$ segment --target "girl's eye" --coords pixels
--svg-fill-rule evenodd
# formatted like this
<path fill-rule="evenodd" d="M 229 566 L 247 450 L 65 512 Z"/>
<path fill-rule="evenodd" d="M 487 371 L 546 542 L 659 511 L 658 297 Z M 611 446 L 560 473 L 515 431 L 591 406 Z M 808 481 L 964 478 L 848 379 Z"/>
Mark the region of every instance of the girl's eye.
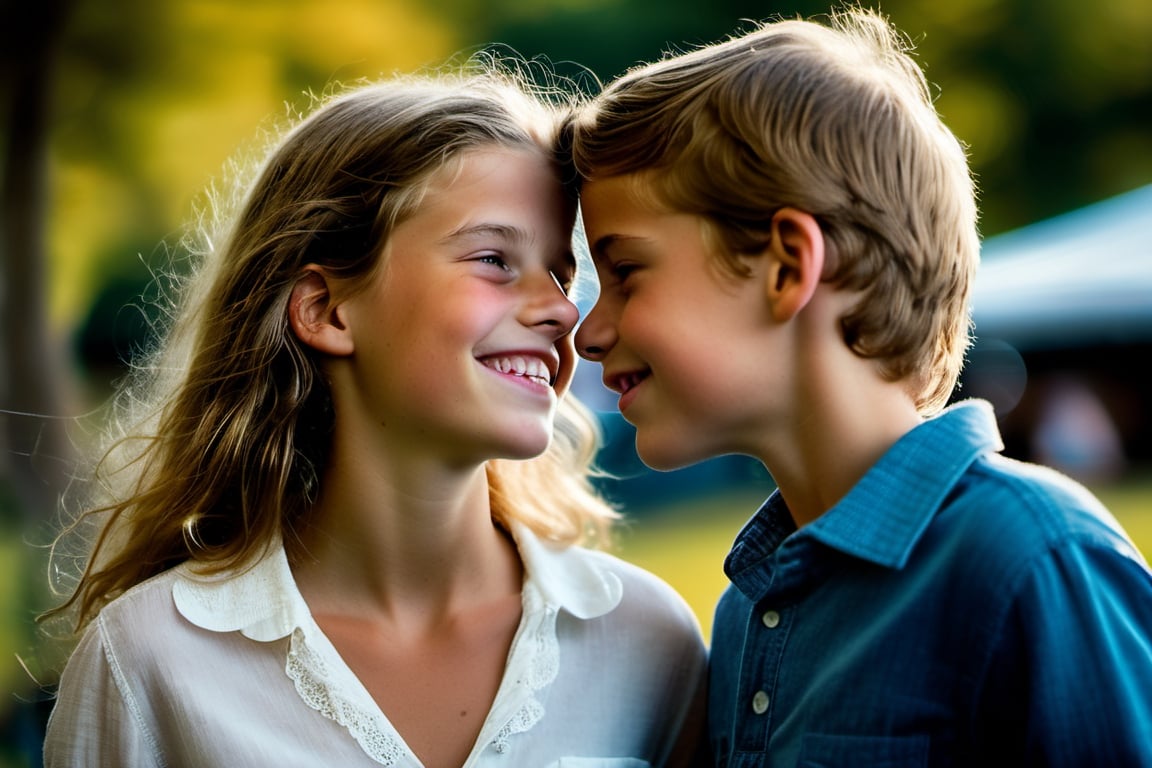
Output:
<path fill-rule="evenodd" d="M 511 268 L 501 255 L 494 253 L 485 253 L 477 257 L 476 261 L 487 264 L 491 264 L 505 271 L 510 271 Z"/>

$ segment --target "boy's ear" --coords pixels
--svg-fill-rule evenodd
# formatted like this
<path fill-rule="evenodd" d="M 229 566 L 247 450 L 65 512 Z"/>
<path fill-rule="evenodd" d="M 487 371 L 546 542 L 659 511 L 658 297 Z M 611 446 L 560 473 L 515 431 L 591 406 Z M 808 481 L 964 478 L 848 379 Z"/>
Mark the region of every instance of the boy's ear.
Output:
<path fill-rule="evenodd" d="M 293 287 L 289 301 L 288 318 L 293 331 L 301 342 L 325 354 L 336 356 L 346 356 L 353 352 L 352 336 L 343 319 L 343 307 L 334 300 L 328 279 L 316 265 L 307 265 Z"/>
<path fill-rule="evenodd" d="M 774 320 L 782 322 L 791 319 L 810 301 L 820 281 L 825 261 L 825 243 L 822 231 L 814 216 L 794 208 L 786 207 L 776 212 L 772 220 L 769 267 L 765 276 L 765 288 Z"/>

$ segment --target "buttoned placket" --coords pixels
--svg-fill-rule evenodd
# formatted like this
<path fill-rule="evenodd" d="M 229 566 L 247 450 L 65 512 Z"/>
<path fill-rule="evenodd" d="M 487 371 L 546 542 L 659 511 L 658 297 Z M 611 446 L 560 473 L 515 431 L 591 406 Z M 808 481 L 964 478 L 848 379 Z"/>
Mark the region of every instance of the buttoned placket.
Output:
<path fill-rule="evenodd" d="M 751 705 L 752 711 L 757 715 L 763 715 L 767 712 L 771 700 L 767 691 L 760 689 L 753 694 Z M 761 615 L 761 621 L 764 626 L 769 629 L 774 629 L 779 625 L 780 619 L 779 613 L 770 609 L 765 611 Z"/>
<path fill-rule="evenodd" d="M 765 749 L 770 738 L 774 700 L 774 688 L 784 651 L 787 633 L 786 614 L 772 607 L 757 606 L 749 616 L 747 646 L 750 652 L 746 654 L 745 671 L 742 675 L 742 700 L 746 709 L 738 728 L 738 750 L 752 752 Z"/>

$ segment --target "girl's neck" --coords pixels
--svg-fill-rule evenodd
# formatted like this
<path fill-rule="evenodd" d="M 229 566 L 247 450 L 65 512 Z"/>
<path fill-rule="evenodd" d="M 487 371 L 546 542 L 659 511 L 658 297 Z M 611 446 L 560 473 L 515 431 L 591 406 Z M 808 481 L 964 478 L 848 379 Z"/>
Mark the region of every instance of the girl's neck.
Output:
<path fill-rule="evenodd" d="M 491 519 L 486 471 L 482 465 L 466 472 L 375 465 L 370 472 L 349 472 L 352 463 L 336 461 L 322 481 L 322 492 L 308 529 L 301 534 L 307 555 L 293 567 L 300 590 L 314 612 L 377 614 L 383 620 L 417 616 L 421 622 L 434 622 L 478 602 L 519 593 L 523 570 L 513 541 Z"/>

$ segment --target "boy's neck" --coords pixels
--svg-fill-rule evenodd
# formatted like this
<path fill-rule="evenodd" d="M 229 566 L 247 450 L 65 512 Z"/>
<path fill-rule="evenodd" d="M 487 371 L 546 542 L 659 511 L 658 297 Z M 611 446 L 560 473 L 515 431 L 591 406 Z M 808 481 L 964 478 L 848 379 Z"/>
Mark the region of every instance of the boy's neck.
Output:
<path fill-rule="evenodd" d="M 899 439 L 923 421 L 913 402 L 900 384 L 883 381 L 870 373 L 870 366 L 865 366 L 866 374 L 852 379 L 840 378 L 834 385 L 812 391 L 817 398 L 797 409 L 798 416 L 792 420 L 794 429 L 776 444 L 775 453 L 764 462 L 780 490 L 798 527 L 812 522 L 842 499 Z"/>

